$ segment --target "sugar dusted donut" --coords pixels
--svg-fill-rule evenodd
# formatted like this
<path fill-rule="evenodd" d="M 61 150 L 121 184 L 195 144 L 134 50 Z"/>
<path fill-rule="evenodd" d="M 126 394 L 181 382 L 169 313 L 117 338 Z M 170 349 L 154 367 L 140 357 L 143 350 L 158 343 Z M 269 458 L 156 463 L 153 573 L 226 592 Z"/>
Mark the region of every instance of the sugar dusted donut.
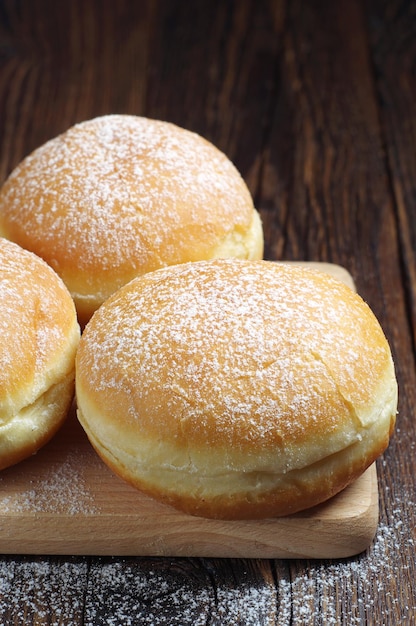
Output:
<path fill-rule="evenodd" d="M 23 460 L 40 449 L 54 434 L 65 419 L 74 394 L 75 354 L 79 341 L 80 333 L 73 301 L 63 282 L 44 261 L 13 243 L 0 238 L 0 329 L 1 333 L 0 352 L 0 470 Z"/>
<path fill-rule="evenodd" d="M 314 270 L 262 261 L 240 261 L 232 259 L 193 263 L 162 269 L 131 281 L 108 300 L 87 324 L 77 355 L 76 391 L 79 419 L 97 452 L 117 474 L 144 492 L 191 514 L 224 519 L 259 518 L 289 514 L 325 501 L 357 478 L 386 448 L 396 419 L 397 387 L 392 359 L 386 338 L 371 310 L 355 292 L 334 278 Z"/>
<path fill-rule="evenodd" d="M 124 284 L 138 275 L 169 265 L 218 257 L 261 258 L 263 253 L 263 236 L 261 223 L 248 189 L 235 167 L 224 154 L 200 136 L 170 123 L 129 115 L 108 115 L 80 123 L 40 147 L 22 161 L 8 178 L 0 192 L 0 235 L 34 252 L 48 262 L 65 282 L 73 297 L 82 325 L 106 298 Z"/>

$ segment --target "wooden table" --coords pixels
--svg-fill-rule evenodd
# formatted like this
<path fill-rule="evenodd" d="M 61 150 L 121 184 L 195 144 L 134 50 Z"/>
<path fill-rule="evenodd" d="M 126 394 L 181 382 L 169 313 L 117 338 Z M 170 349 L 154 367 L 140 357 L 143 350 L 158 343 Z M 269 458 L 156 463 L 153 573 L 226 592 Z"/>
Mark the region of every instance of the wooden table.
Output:
<path fill-rule="evenodd" d="M 416 624 L 415 476 L 416 334 L 416 10 L 414 2 L 262 0 L 129 1 L 69 0 L 0 0 L 0 182 L 27 153 L 76 122 L 107 113 L 132 113 L 171 121 L 206 136 L 233 160 L 248 184 L 264 223 L 266 259 L 335 262 L 350 271 L 358 290 L 376 313 L 391 343 L 401 392 L 397 428 L 387 453 L 377 462 L 381 518 L 374 540 L 365 552 L 347 559 L 319 560 L 243 559 L 91 556 L 5 555 L 0 558 L 0 624 L 80 624 L 216 625 L 363 624 Z"/>

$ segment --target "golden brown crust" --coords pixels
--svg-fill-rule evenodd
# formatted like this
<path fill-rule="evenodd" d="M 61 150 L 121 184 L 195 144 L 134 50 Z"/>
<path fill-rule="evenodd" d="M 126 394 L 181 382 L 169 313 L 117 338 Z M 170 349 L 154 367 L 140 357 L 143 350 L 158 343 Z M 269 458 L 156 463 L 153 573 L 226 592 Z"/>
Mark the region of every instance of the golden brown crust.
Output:
<path fill-rule="evenodd" d="M 0 234 L 16 242 L 45 259 L 63 279 L 74 299 L 83 324 L 108 296 L 135 276 L 172 264 L 226 256 L 254 259 L 261 258 L 263 253 L 262 226 L 245 183 L 227 157 L 202 137 L 169 123 L 128 115 L 108 115 L 78 124 L 34 151 L 11 174 L 0 192 Z"/>
<path fill-rule="evenodd" d="M 47 264 L 35 255 L 0 237 L 0 326 L 1 330 L 0 363 L 0 470 L 15 463 L 35 452 L 51 438 L 65 418 L 74 393 L 74 375 L 75 355 L 80 335 L 74 304 L 63 282 Z"/>
<path fill-rule="evenodd" d="M 147 493 L 194 514 L 225 518 L 281 516 L 320 503 L 347 485 L 379 456 L 388 443 L 397 408 L 397 388 L 390 350 L 382 330 L 369 308 L 357 294 L 335 279 L 312 270 L 258 261 L 239 261 L 234 259 L 195 263 L 163 269 L 135 280 L 109 299 L 88 324 L 77 355 L 77 394 L 80 420 L 97 451 L 118 474 Z"/>

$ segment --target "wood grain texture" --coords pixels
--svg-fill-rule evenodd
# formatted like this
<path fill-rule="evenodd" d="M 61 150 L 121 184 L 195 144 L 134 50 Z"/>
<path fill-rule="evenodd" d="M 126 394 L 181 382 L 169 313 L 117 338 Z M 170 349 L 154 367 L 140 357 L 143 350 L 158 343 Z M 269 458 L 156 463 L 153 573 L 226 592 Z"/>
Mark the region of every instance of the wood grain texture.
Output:
<path fill-rule="evenodd" d="M 0 560 L 0 621 L 5 624 L 200 624 L 243 625 L 412 624 L 416 613 L 415 568 L 415 406 L 415 188 L 414 122 L 416 115 L 414 65 L 416 22 L 414 3 L 389 0 L 243 1 L 224 0 L 119 2 L 68 0 L 56 3 L 45 0 L 0 0 L 0 181 L 30 151 L 74 122 L 107 112 L 129 112 L 168 119 L 205 135 L 230 155 L 246 179 L 263 216 L 267 258 L 335 262 L 349 269 L 360 292 L 374 309 L 390 339 L 398 373 L 400 396 L 398 427 L 389 450 L 377 464 L 380 487 L 380 522 L 374 542 L 364 554 L 346 560 L 322 561 L 294 560 L 5 556 Z"/>

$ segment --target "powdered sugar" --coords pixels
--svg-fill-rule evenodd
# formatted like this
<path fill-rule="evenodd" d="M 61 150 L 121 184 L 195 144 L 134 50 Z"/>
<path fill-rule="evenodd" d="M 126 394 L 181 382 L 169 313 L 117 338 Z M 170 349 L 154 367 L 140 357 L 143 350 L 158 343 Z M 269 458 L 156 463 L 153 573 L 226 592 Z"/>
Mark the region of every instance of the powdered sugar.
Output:
<path fill-rule="evenodd" d="M 81 623 L 84 606 L 84 594 L 87 578 L 88 569 L 86 561 L 81 559 L 76 560 L 48 561 L 42 558 L 35 560 L 26 559 L 16 560 L 4 556 L 0 562 L 0 624 L 48 624 L 52 626 L 60 626 Z"/>
<path fill-rule="evenodd" d="M 67 453 L 65 458 L 59 462 L 49 464 L 46 473 L 42 472 L 25 481 L 27 486 L 23 489 L 16 489 L 12 493 L 9 484 L 8 495 L 1 494 L 3 478 L 0 474 L 0 510 L 3 516 L 25 514 L 36 515 L 36 513 L 51 514 L 55 516 L 64 515 L 83 515 L 96 514 L 98 510 L 92 494 L 83 475 L 82 468 L 84 462 L 82 453 L 74 449 Z"/>
<path fill-rule="evenodd" d="M 375 606 L 382 607 L 384 626 L 395 623 L 411 624 L 416 611 L 415 597 L 410 592 L 416 572 L 414 558 L 409 558 L 407 572 L 402 561 L 401 581 L 407 579 L 409 587 L 397 590 L 397 596 L 391 593 L 391 578 L 399 556 L 414 554 L 414 540 L 411 535 L 412 524 L 403 507 L 404 500 L 414 511 L 415 503 L 410 497 L 392 504 L 391 524 L 382 523 L 368 552 L 353 559 L 332 562 L 280 561 L 224 561 L 220 564 L 209 559 L 99 558 L 88 565 L 86 559 L 3 559 L 0 565 L 0 616 L 2 623 L 27 623 L 24 618 L 32 614 L 54 626 L 60 624 L 81 623 L 81 613 L 85 626 L 140 624 L 150 626 L 176 625 L 185 626 L 211 624 L 255 626 L 270 624 L 281 626 L 299 625 L 336 626 L 342 614 L 343 623 L 353 626 L 372 622 Z M 255 573 L 260 567 L 261 577 Z"/>
<path fill-rule="evenodd" d="M 403 524 L 402 518 L 397 517 L 392 525 L 380 524 L 374 542 L 367 555 L 362 555 L 352 560 L 304 566 L 304 573 L 296 574 L 293 579 L 279 579 L 279 595 L 281 599 L 278 624 L 294 624 L 307 625 L 313 623 L 338 626 L 340 613 L 348 625 L 359 625 L 365 623 L 371 623 L 374 607 L 383 604 L 383 625 L 397 623 L 398 615 L 407 623 L 411 624 L 416 612 L 416 599 L 409 594 L 411 582 L 416 574 L 414 559 L 409 561 L 408 566 L 400 564 L 401 576 L 409 581 L 409 587 L 398 591 L 397 596 L 392 595 L 390 591 L 386 593 L 386 585 L 391 585 L 394 560 L 398 554 L 414 554 L 415 544 L 410 534 L 410 527 Z M 403 515 L 401 507 L 396 514 Z M 399 597 L 404 592 L 403 602 Z M 349 602 L 345 599 L 350 594 Z"/>

